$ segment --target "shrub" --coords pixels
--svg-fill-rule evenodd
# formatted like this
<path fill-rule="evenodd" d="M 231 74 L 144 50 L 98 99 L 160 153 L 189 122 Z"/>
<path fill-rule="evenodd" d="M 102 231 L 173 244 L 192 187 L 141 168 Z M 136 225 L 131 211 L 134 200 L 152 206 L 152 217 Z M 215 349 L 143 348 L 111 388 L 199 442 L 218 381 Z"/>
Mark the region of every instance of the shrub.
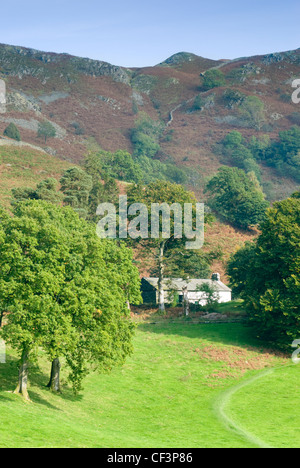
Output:
<path fill-rule="evenodd" d="M 288 116 L 288 119 L 294 124 L 300 126 L 300 112 L 296 112 L 292 113 L 292 114 Z"/>
<path fill-rule="evenodd" d="M 54 126 L 49 122 L 48 121 L 44 121 L 39 123 L 37 135 L 39 137 L 43 137 L 45 140 L 45 145 L 46 143 L 48 138 L 54 138 L 56 135 L 56 130 Z"/>
<path fill-rule="evenodd" d="M 70 125 L 74 128 L 76 136 L 77 135 L 84 135 L 85 133 L 85 131 L 83 127 L 81 127 L 81 126 L 78 122 L 74 122 Z"/>
<path fill-rule="evenodd" d="M 265 122 L 265 116 L 264 103 L 256 96 L 248 96 L 243 102 L 241 109 L 241 114 L 243 118 L 248 122 L 251 127 L 257 130 L 261 130 Z"/>
<path fill-rule="evenodd" d="M 209 90 L 214 88 L 223 86 L 226 84 L 226 80 L 224 75 L 221 71 L 217 69 L 212 69 L 214 70 L 209 70 L 205 73 L 203 77 L 203 81 L 202 85 L 204 90 Z"/>
<path fill-rule="evenodd" d="M 280 93 L 280 99 L 284 102 L 286 103 L 290 103 L 291 101 L 291 94 L 286 93 L 282 93 L 281 95 Z"/>
<path fill-rule="evenodd" d="M 220 297 L 218 292 L 215 287 L 211 286 L 208 284 L 204 284 L 202 285 L 197 287 L 197 291 L 203 293 L 203 299 L 204 297 L 206 301 L 206 305 L 202 306 L 202 310 L 209 312 L 212 312 L 216 307 L 219 301 Z"/>
<path fill-rule="evenodd" d="M 239 145 L 241 145 L 243 141 L 243 137 L 241 133 L 237 131 L 234 130 L 227 134 L 223 141 L 224 145 L 227 147 L 234 148 Z"/>
<path fill-rule="evenodd" d="M 241 105 L 244 100 L 246 96 L 242 93 L 239 91 L 232 89 L 227 89 L 222 96 L 222 101 L 225 106 L 231 109 L 237 105 Z"/>
<path fill-rule="evenodd" d="M 20 133 L 17 127 L 14 123 L 10 123 L 6 129 L 4 131 L 4 135 L 9 138 L 13 139 L 17 141 L 21 141 L 21 138 Z"/>
<path fill-rule="evenodd" d="M 192 111 L 197 111 L 202 109 L 204 105 L 204 102 L 202 97 L 199 93 L 199 95 L 197 95 L 193 103 L 193 106 L 191 108 Z"/>

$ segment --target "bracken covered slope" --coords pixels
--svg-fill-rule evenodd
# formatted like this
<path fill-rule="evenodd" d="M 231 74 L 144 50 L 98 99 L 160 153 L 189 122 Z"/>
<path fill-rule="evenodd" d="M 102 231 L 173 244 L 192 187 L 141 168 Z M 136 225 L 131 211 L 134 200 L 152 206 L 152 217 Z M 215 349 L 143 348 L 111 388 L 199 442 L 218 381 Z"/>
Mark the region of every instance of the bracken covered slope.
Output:
<path fill-rule="evenodd" d="M 278 132 L 292 127 L 290 116 L 300 109 L 291 100 L 293 80 L 300 77 L 300 50 L 226 61 L 213 61 L 185 52 L 176 54 L 157 66 L 137 69 L 126 69 L 103 62 L 61 54 L 47 53 L 21 47 L 0 45 L 0 77 L 7 82 L 7 113 L 0 115 L 0 135 L 9 122 L 14 121 L 21 131 L 22 140 L 41 147 L 51 154 L 78 163 L 94 142 L 105 150 L 115 151 L 122 148 L 132 152 L 130 136 L 138 111 L 146 112 L 152 119 L 160 119 L 166 124 L 165 137 L 161 138 L 159 159 L 171 158 L 177 165 L 200 168 L 204 181 L 224 162 L 212 149 L 229 132 L 236 129 L 246 137 L 265 134 L 272 138 L 278 137 Z M 223 95 L 229 88 L 248 96 L 257 96 L 263 102 L 265 110 L 265 120 L 262 128 L 257 129 L 241 120 L 238 108 L 224 104 Z M 289 174 L 282 178 L 270 167 L 262 167 L 263 182 L 272 186 L 273 198 L 282 198 L 292 192 L 297 186 Z M 201 87 L 201 75 L 210 69 L 220 69 L 225 77 L 224 86 L 205 91 Z M 56 138 L 48 141 L 46 146 L 37 136 L 38 122 L 46 119 L 53 123 L 57 132 Z M 193 110 L 194 98 L 200 93 L 203 105 L 200 111 Z"/>
<path fill-rule="evenodd" d="M 7 94 L 6 112 L 0 115 L 0 136 L 10 122 L 14 122 L 20 130 L 22 141 L 39 148 L 40 152 L 27 146 L 19 148 L 0 146 L 2 156 L 0 197 L 3 204 L 9 205 L 10 189 L 14 186 L 34 185 L 44 177 L 53 176 L 57 178 L 68 165 L 80 163 L 87 151 L 96 147 L 113 152 L 123 148 L 132 153 L 131 132 L 140 111 L 165 124 L 165 130 L 160 142 L 160 150 L 156 157 L 163 161 L 168 160 L 179 166 L 198 169 L 201 178 L 192 188 L 199 198 L 203 200 L 203 189 L 206 182 L 222 164 L 232 164 L 214 149 L 231 130 L 237 130 L 245 137 L 268 135 L 272 139 L 276 139 L 280 131 L 289 129 L 292 125 L 291 116 L 300 115 L 300 105 L 292 103 L 292 81 L 300 77 L 300 49 L 292 51 L 232 60 L 215 61 L 184 52 L 176 54 L 156 66 L 151 67 L 127 69 L 100 61 L 0 44 L 0 78 L 6 82 Z M 224 279 L 224 263 L 230 254 L 246 240 L 253 238 L 255 233 L 244 233 L 220 221 L 207 230 L 207 239 L 211 248 L 222 248 L 225 260 L 214 265 Z M 288 172 L 279 174 L 275 169 L 260 163 L 262 183 L 270 201 L 284 198 L 298 189 L 298 185 Z M 224 101 L 224 95 L 230 89 L 244 96 L 257 96 L 264 105 L 264 124 L 258 127 L 242 119 L 239 107 Z M 221 86 L 208 90 L 203 89 L 203 77 L 207 70 L 221 70 L 225 81 Z M 37 136 L 38 123 L 49 120 L 56 127 L 56 137 L 45 142 Z M 202 104 L 200 109 L 194 107 L 195 98 L 200 95 Z"/>

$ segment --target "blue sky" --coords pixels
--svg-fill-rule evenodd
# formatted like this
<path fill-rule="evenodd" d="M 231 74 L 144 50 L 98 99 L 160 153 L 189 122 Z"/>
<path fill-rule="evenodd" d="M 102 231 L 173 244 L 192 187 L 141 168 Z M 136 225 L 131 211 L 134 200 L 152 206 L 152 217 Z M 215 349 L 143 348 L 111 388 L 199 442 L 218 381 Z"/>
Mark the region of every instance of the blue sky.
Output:
<path fill-rule="evenodd" d="M 173 54 L 182 51 L 190 52 L 213 59 L 241 57 L 300 48 L 300 0 L 231 0 L 227 1 L 177 0 L 105 0 L 87 0 L 83 1 L 45 0 L 16 0 L 12 2 L 1 2 L 0 11 L 1 18 L 0 37 L 1 43 L 30 47 L 47 51 L 60 52 L 107 61 L 116 65 L 137 67 L 157 64 Z"/>

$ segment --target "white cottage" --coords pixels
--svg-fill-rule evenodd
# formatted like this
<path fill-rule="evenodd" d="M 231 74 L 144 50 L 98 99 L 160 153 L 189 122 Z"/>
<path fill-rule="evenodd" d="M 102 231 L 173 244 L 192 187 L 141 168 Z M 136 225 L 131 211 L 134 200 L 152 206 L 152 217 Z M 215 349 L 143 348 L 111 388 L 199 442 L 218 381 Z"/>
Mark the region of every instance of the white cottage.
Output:
<path fill-rule="evenodd" d="M 221 282 L 219 273 L 214 273 L 211 279 L 190 279 L 186 280 L 182 279 L 165 278 L 163 283 L 165 303 L 170 303 L 171 301 L 172 293 L 176 292 L 179 297 L 179 302 L 181 303 L 183 299 L 183 292 L 186 288 L 189 302 L 195 304 L 206 305 L 207 301 L 207 293 L 204 288 L 208 286 L 215 291 L 215 296 L 219 303 L 224 303 L 232 301 L 232 292 L 230 288 Z M 143 300 L 145 304 L 158 304 L 159 300 L 158 295 L 158 278 L 149 277 L 147 278 L 142 278 L 141 289 Z"/>

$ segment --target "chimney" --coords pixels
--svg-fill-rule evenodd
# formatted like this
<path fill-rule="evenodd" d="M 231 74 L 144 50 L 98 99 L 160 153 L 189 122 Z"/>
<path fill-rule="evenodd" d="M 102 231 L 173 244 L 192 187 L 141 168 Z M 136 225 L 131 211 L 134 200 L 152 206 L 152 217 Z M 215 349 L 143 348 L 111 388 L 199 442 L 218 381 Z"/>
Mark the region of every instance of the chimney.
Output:
<path fill-rule="evenodd" d="M 221 279 L 220 274 L 218 273 L 213 273 L 211 279 L 214 281 L 220 281 Z"/>

